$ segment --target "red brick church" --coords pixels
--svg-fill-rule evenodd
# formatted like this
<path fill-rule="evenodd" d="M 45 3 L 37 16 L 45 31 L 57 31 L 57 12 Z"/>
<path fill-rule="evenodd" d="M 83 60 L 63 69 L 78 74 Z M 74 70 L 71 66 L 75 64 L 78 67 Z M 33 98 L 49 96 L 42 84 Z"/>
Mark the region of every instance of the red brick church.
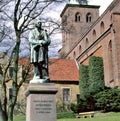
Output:
<path fill-rule="evenodd" d="M 115 86 L 120 87 L 120 0 L 113 0 L 113 1 L 104 12 L 100 17 L 99 14 L 99 7 L 101 6 L 89 5 L 87 4 L 86 0 L 81 0 L 80 4 L 75 0 L 69 0 L 69 2 L 64 8 L 60 16 L 61 16 L 62 22 L 62 47 L 59 51 L 59 57 L 61 58 L 70 59 L 68 60 L 74 59 L 80 64 L 88 64 L 90 56 L 98 56 L 103 58 L 104 70 L 104 78 L 106 86 L 115 87 Z"/>

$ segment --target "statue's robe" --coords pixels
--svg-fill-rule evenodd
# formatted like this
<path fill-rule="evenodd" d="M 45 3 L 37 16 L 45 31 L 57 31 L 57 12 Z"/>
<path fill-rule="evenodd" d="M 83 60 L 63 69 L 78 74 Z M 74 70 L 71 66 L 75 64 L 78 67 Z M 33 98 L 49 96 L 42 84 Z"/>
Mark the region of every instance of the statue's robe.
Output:
<path fill-rule="evenodd" d="M 48 62 L 48 45 L 49 45 L 51 41 L 47 34 L 45 30 L 41 30 L 40 32 L 36 29 L 38 28 L 36 28 L 32 30 L 29 35 L 29 40 L 31 48 L 31 55 L 30 57 L 31 63 L 43 63 L 45 67 L 46 66 L 49 64 L 47 64 Z M 40 41 L 42 41 L 42 45 L 41 46 Z"/>

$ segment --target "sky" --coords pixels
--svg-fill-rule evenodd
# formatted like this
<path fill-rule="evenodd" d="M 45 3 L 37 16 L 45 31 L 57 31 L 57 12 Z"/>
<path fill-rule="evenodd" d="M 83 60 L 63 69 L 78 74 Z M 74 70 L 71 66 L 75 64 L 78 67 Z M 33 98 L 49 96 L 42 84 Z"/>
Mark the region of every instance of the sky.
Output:
<path fill-rule="evenodd" d="M 89 4 L 94 5 L 100 5 L 101 6 L 100 9 L 100 13 L 101 15 L 110 4 L 113 0 L 88 0 L 89 2 Z"/>

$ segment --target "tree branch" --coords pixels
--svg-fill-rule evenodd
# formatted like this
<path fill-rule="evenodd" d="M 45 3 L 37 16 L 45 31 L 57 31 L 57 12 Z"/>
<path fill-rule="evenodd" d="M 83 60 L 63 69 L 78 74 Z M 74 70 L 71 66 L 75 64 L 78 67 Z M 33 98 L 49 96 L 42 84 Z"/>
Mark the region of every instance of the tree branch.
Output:
<path fill-rule="evenodd" d="M 21 0 L 18 0 L 15 6 L 14 13 L 14 27 L 16 31 L 18 31 L 18 27 L 17 29 L 18 25 L 18 21 L 17 16 L 18 10 Z"/>

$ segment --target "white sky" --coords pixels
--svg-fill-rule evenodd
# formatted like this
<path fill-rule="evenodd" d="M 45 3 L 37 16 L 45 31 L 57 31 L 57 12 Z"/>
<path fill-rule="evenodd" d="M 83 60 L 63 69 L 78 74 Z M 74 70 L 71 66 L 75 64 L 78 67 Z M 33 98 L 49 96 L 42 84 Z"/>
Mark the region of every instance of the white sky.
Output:
<path fill-rule="evenodd" d="M 113 0 L 89 0 L 89 4 L 92 5 L 100 5 L 101 6 L 100 9 L 100 13 L 101 15 L 110 4 Z"/>

